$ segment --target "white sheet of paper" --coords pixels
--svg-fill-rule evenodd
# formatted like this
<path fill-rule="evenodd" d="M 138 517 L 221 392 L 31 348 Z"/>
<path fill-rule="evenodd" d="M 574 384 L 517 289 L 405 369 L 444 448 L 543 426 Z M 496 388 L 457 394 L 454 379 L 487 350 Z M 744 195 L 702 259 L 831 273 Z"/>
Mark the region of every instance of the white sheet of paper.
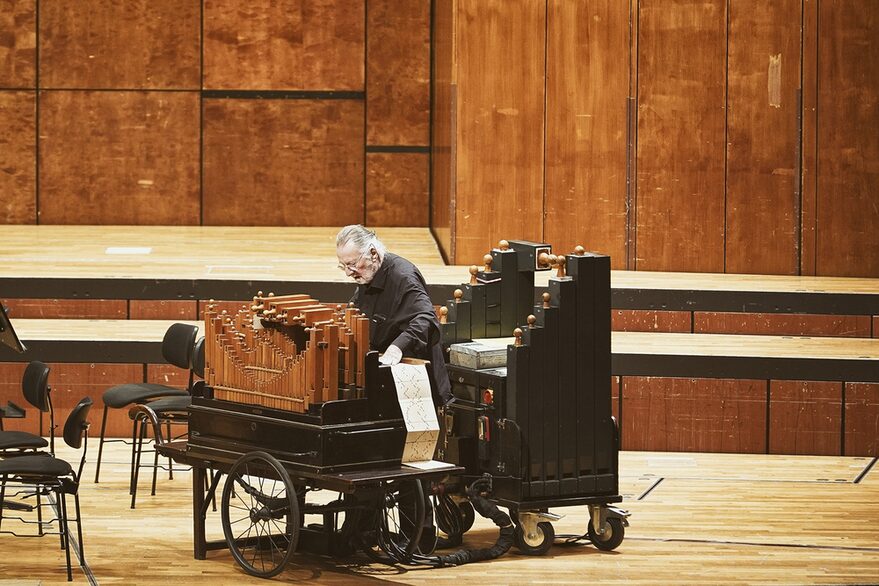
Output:
<path fill-rule="evenodd" d="M 431 461 L 433 456 L 439 435 L 439 426 L 430 388 L 430 383 L 425 365 L 400 363 L 391 367 L 401 411 L 407 430 L 407 435 L 402 459 L 403 463 L 412 466 Z"/>
<path fill-rule="evenodd" d="M 411 462 L 405 463 L 405 465 L 414 468 L 424 470 L 433 470 L 447 468 L 452 468 L 456 465 L 449 463 L 433 460 L 427 460 L 429 461 L 415 462 Z"/>

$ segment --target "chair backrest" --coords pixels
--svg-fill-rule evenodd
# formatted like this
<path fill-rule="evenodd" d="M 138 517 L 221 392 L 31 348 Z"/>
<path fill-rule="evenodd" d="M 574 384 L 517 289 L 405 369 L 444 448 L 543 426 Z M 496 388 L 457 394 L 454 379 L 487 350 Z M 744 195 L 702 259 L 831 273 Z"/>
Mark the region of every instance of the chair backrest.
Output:
<path fill-rule="evenodd" d="M 82 446 L 83 437 L 85 436 L 89 425 L 87 421 L 87 417 L 93 404 L 92 399 L 88 397 L 84 397 L 73 409 L 69 415 L 65 423 L 63 433 L 64 440 L 71 448 L 78 449 Z"/>
<path fill-rule="evenodd" d="M 200 378 L 204 379 L 205 361 L 205 337 L 200 337 L 196 343 L 193 351 L 191 371 Z"/>
<path fill-rule="evenodd" d="M 174 323 L 169 327 L 164 336 L 162 346 L 162 354 L 164 358 L 168 363 L 183 369 L 190 369 L 193 349 L 198 330 L 198 326 L 180 323 Z"/>
<path fill-rule="evenodd" d="M 22 378 L 22 391 L 26 400 L 40 411 L 39 426 L 39 435 L 43 436 L 43 413 L 48 412 L 49 416 L 50 453 L 54 455 L 55 421 L 50 394 L 51 388 L 48 383 L 50 368 L 43 362 L 34 360 L 30 362 L 26 368 Z"/>
<path fill-rule="evenodd" d="M 34 360 L 28 364 L 23 375 L 22 382 L 22 391 L 25 398 L 28 402 L 42 412 L 49 412 L 51 403 L 49 397 L 50 388 L 48 384 L 50 369 L 47 365 L 42 362 Z"/>

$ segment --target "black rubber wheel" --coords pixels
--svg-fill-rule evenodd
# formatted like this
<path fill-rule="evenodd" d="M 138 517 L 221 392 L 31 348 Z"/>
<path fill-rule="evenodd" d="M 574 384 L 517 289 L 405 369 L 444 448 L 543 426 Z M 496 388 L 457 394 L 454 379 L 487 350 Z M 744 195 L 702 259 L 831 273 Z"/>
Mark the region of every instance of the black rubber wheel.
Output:
<path fill-rule="evenodd" d="M 440 497 L 434 497 L 434 505 L 436 526 L 448 536 L 452 541 L 459 540 L 465 532 L 472 528 L 475 518 L 475 512 L 472 504 L 468 501 L 455 501 L 449 495 L 445 494 Z"/>
<path fill-rule="evenodd" d="M 376 562 L 392 565 L 399 563 L 408 563 L 418 548 L 425 517 L 425 498 L 420 480 L 385 481 L 376 497 L 377 502 L 361 515 L 360 525 L 363 530 L 360 535 L 361 547 L 365 554 Z"/>
<path fill-rule="evenodd" d="M 257 577 L 268 578 L 276 575 L 282 571 L 296 549 L 300 526 L 300 516 L 297 495 L 286 469 L 272 455 L 258 451 L 246 454 L 237 460 L 230 470 L 223 489 L 221 505 L 221 520 L 227 544 L 236 562 L 249 574 Z"/>
<path fill-rule="evenodd" d="M 537 522 L 536 531 L 533 535 L 526 535 L 521 524 L 517 525 L 514 536 L 515 544 L 521 553 L 533 556 L 538 556 L 546 554 L 553 545 L 555 537 L 554 528 L 550 522 Z"/>
<path fill-rule="evenodd" d="M 462 533 L 465 533 L 472 528 L 475 520 L 475 511 L 471 501 L 460 501 L 458 504 L 461 515 Z"/>
<path fill-rule="evenodd" d="M 594 530 L 591 520 L 588 525 L 588 537 L 596 548 L 605 551 L 611 551 L 618 547 L 624 539 L 625 529 L 624 525 L 621 519 L 614 517 L 608 517 L 607 522 L 608 526 L 602 534 L 597 534 Z"/>

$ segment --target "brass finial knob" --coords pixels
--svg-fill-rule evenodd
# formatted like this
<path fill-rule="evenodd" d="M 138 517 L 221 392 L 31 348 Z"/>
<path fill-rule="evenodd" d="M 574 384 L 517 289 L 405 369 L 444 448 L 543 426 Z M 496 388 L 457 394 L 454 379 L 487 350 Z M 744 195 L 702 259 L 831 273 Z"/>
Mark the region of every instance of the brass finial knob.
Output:
<path fill-rule="evenodd" d="M 545 308 L 549 308 L 550 306 L 551 295 L 549 292 L 545 292 L 542 294 L 543 306 Z"/>
<path fill-rule="evenodd" d="M 509 243 L 507 240 L 501 239 L 498 244 L 498 248 L 503 251 L 505 251 L 509 249 Z"/>
<path fill-rule="evenodd" d="M 514 345 L 518 347 L 522 345 L 522 340 L 523 330 L 519 327 L 515 328 L 513 332 L 515 339 Z"/>
<path fill-rule="evenodd" d="M 483 258 L 484 268 L 484 272 L 490 272 L 491 270 L 492 259 L 492 255 L 490 254 L 486 254 Z"/>
<path fill-rule="evenodd" d="M 257 297 L 263 297 L 264 293 L 261 290 L 257 292 Z"/>
<path fill-rule="evenodd" d="M 274 297 L 275 295 L 275 293 L 273 292 L 269 292 L 268 295 L 268 297 Z"/>
<path fill-rule="evenodd" d="M 477 265 L 472 265 L 469 267 L 470 279 L 470 285 L 475 285 L 478 283 L 477 276 L 479 269 Z"/>
<path fill-rule="evenodd" d="M 449 312 L 448 307 L 444 306 L 441 306 L 439 310 L 440 316 L 440 322 L 441 324 L 445 324 L 447 323 L 447 319 L 448 313 Z"/>
<path fill-rule="evenodd" d="M 578 256 L 583 256 L 585 252 L 585 250 L 583 246 L 577 245 L 574 250 L 574 254 Z"/>
<path fill-rule="evenodd" d="M 557 258 L 557 267 L 558 265 L 557 276 L 558 278 L 562 278 L 566 276 L 565 268 L 566 268 L 566 257 L 562 255 Z"/>
<path fill-rule="evenodd" d="M 461 300 L 463 296 L 463 291 L 460 289 L 455 289 L 453 293 L 453 297 L 454 297 L 456 303 L 460 303 Z"/>
<path fill-rule="evenodd" d="M 535 326 L 536 320 L 537 322 L 536 317 L 532 314 L 527 317 L 528 328 L 532 328 Z"/>
<path fill-rule="evenodd" d="M 546 252 L 542 252 L 538 257 L 538 265 L 541 267 L 547 267 L 551 266 L 551 255 Z"/>

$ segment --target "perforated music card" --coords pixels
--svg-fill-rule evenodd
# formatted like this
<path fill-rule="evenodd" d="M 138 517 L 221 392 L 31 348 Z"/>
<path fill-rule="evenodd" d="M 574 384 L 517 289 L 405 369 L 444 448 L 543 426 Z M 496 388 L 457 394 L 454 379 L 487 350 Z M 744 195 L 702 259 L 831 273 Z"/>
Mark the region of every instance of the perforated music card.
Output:
<path fill-rule="evenodd" d="M 431 463 L 439 435 L 439 426 L 435 408 L 433 403 L 427 370 L 424 364 L 410 364 L 402 363 L 391 366 L 399 403 L 407 431 L 407 435 L 402 459 L 403 463 L 411 466 L 422 467 L 418 464 Z"/>

